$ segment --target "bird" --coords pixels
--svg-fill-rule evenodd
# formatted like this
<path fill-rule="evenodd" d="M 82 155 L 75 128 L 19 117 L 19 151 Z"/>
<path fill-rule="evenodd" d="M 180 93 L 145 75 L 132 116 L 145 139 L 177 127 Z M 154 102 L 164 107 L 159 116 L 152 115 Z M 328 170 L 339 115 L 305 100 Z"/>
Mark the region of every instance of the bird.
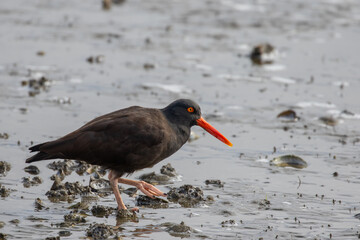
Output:
<path fill-rule="evenodd" d="M 127 209 L 121 197 L 118 186 L 119 183 L 134 186 L 147 196 L 151 198 L 158 196 L 166 197 L 167 194 L 147 182 L 128 179 L 123 177 L 145 168 L 149 168 L 178 151 L 189 139 L 192 126 L 198 125 L 227 145 L 232 146 L 231 142 L 205 120 L 202 116 L 200 106 L 190 99 L 178 99 L 161 109 L 133 106 L 115 111 L 98 117 L 87 123 L 78 129 L 56 140 L 38 144 L 29 148 L 31 152 L 36 154 L 26 159 L 26 163 L 54 159 L 68 159 L 84 161 L 90 164 L 102 166 L 109 170 L 108 176 L 110 184 L 115 196 L 119 210 Z M 138 208 L 132 208 L 136 212 Z"/>

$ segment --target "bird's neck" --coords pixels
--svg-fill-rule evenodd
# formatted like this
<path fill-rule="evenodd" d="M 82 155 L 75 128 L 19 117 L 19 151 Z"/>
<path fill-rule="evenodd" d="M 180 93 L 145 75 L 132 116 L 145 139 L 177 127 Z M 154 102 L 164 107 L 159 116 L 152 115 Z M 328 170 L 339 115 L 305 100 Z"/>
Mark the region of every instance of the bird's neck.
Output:
<path fill-rule="evenodd" d="M 190 135 L 190 126 L 189 126 L 183 123 L 187 123 L 186 122 L 182 120 L 181 116 L 176 116 L 172 111 L 171 113 L 171 109 L 164 108 L 162 111 L 167 119 L 169 123 L 169 124 L 176 134 L 177 140 L 183 144 L 189 139 Z"/>

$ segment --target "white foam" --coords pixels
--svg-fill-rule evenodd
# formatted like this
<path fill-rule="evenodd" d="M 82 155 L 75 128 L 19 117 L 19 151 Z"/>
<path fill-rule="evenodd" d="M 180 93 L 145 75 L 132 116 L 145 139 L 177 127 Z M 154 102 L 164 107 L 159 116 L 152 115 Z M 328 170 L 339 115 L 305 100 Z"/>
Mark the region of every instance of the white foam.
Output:
<path fill-rule="evenodd" d="M 142 86 L 149 88 L 158 88 L 169 92 L 176 93 L 190 93 L 192 92 L 191 89 L 188 88 L 182 85 L 172 84 L 168 84 L 154 83 L 148 82 L 150 83 L 143 83 Z"/>
<path fill-rule="evenodd" d="M 285 65 L 277 64 L 266 64 L 268 65 L 263 65 L 263 69 L 267 70 L 268 71 L 281 71 L 287 68 L 286 67 Z"/>
<path fill-rule="evenodd" d="M 274 76 L 270 78 L 271 80 L 271 81 L 280 83 L 291 84 L 295 84 L 296 82 L 295 80 L 288 78 Z"/>
<path fill-rule="evenodd" d="M 203 64 L 196 64 L 195 67 L 200 70 L 203 71 L 212 71 L 213 69 L 211 66 Z"/>
<path fill-rule="evenodd" d="M 312 102 L 298 102 L 300 103 L 295 104 L 299 107 L 303 108 L 312 107 L 329 108 L 336 108 L 336 105 L 335 105 L 331 103 Z"/>

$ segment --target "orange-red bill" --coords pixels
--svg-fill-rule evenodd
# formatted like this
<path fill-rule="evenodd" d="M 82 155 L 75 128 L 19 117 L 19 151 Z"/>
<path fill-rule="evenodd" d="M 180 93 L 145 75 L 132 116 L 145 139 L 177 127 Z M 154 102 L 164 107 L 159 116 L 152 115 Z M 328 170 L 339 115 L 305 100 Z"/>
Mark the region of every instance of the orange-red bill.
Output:
<path fill-rule="evenodd" d="M 234 145 L 217 130 L 207 122 L 201 117 L 200 119 L 196 120 L 197 121 L 197 125 L 201 127 L 215 137 L 226 144 L 230 146 L 232 146 Z"/>

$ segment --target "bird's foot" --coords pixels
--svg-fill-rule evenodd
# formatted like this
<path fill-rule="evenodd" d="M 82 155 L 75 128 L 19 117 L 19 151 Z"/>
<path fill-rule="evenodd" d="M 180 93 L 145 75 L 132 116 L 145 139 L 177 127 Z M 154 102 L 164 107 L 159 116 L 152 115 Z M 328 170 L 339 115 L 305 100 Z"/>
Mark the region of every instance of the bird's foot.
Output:
<path fill-rule="evenodd" d="M 138 207 L 134 207 L 130 209 L 126 208 L 127 207 L 123 208 L 119 206 L 118 207 L 118 211 L 128 211 L 135 212 L 139 212 L 139 208 Z"/>
<path fill-rule="evenodd" d="M 157 196 L 161 196 L 166 197 L 167 195 L 168 194 L 164 193 L 157 188 L 150 184 L 146 182 L 142 181 L 137 181 L 137 182 L 135 186 L 136 187 L 147 196 L 151 198 L 155 198 Z"/>

